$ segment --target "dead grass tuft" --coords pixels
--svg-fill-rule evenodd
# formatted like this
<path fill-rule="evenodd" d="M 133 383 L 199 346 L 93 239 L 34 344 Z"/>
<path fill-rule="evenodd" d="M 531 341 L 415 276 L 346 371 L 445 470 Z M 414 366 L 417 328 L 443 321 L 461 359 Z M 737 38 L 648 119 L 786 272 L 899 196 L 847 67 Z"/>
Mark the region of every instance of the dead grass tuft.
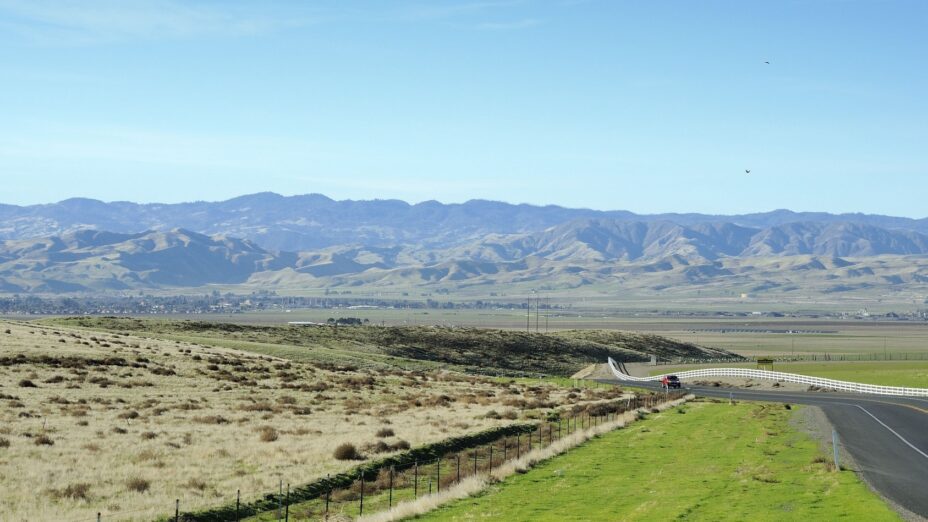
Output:
<path fill-rule="evenodd" d="M 279 432 L 274 428 L 270 426 L 263 426 L 258 429 L 259 435 L 259 439 L 263 442 L 273 442 L 279 439 Z"/>
<path fill-rule="evenodd" d="M 151 485 L 150 481 L 147 480 L 140 477 L 134 477 L 127 480 L 126 486 L 128 490 L 140 493 L 145 493 L 150 489 Z"/>

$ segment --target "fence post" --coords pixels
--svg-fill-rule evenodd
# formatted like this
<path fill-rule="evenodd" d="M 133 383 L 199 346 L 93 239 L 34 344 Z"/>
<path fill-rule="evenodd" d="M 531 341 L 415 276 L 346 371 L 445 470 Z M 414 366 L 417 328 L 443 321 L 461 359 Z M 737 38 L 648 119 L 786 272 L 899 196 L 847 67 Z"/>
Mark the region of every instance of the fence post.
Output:
<path fill-rule="evenodd" d="M 285 522 L 289 522 L 289 505 L 290 487 L 288 482 L 287 487 L 286 493 L 285 510 L 285 514 L 284 518 Z"/>
<path fill-rule="evenodd" d="M 478 451 L 479 447 L 475 447 L 474 450 L 474 476 L 476 476 L 478 472 L 478 464 L 477 460 L 478 458 Z"/>
<path fill-rule="evenodd" d="M 493 449 L 494 447 L 492 443 L 490 443 L 489 448 L 489 466 L 488 470 L 492 471 L 493 465 Z"/>
<path fill-rule="evenodd" d="M 520 458 L 521 454 L 521 439 L 520 441 L 521 433 L 517 434 L 517 459 Z"/>
<path fill-rule="evenodd" d="M 833 448 L 834 456 L 835 472 L 840 471 L 839 457 L 838 448 L 838 438 L 836 430 L 833 429 Z"/>
<path fill-rule="evenodd" d="M 456 455 L 456 482 L 460 482 L 461 478 L 460 465 L 460 453 L 459 453 L 457 454 Z"/>
<path fill-rule="evenodd" d="M 237 522 L 240 518 L 240 489 L 237 490 L 236 511 L 236 520 Z"/>
<path fill-rule="evenodd" d="M 418 498 L 418 463 L 419 462 L 415 461 L 414 468 L 414 498 Z"/>
<path fill-rule="evenodd" d="M 437 457 L 436 460 L 436 492 L 440 492 L 440 469 L 441 457 Z"/>
<path fill-rule="evenodd" d="M 365 487 L 365 480 L 364 473 L 362 470 L 361 475 L 361 481 L 360 496 L 359 511 L 359 515 L 363 515 L 364 493 Z"/>
<path fill-rule="evenodd" d="M 101 522 L 101 514 L 99 511 L 97 514 L 97 522 Z"/>
<path fill-rule="evenodd" d="M 279 481 L 279 490 L 278 501 L 277 520 L 281 519 L 282 512 L 283 494 L 283 484 L 282 477 Z"/>
<path fill-rule="evenodd" d="M 329 506 L 331 490 L 331 485 L 327 491 L 326 490 L 325 503 L 325 507 L 324 520 L 328 520 Z"/>
<path fill-rule="evenodd" d="M 394 466 L 391 465 L 390 469 L 389 490 L 389 500 L 388 507 L 392 508 L 392 502 L 394 482 Z"/>
<path fill-rule="evenodd" d="M 175 510 L 175 522 L 179 522 L 179 499 L 176 499 Z"/>

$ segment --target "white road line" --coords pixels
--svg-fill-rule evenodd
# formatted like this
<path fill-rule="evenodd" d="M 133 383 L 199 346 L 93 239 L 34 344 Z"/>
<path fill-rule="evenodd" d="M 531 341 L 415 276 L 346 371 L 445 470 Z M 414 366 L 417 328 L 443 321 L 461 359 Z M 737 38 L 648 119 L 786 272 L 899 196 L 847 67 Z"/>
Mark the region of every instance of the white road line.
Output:
<path fill-rule="evenodd" d="M 912 444 L 883 422 L 871 413 L 859 405 L 854 405 L 860 409 L 875 420 L 881 425 L 888 430 L 903 442 L 917 452 L 922 456 L 928 459 L 928 455 Z"/>

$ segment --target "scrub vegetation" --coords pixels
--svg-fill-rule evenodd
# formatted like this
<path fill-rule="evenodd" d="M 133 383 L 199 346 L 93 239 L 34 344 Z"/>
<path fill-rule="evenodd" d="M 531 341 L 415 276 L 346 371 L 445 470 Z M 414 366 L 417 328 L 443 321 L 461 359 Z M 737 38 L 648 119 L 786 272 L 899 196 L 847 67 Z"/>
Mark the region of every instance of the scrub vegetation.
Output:
<path fill-rule="evenodd" d="M 459 435 L 542 418 L 555 408 L 590 405 L 623 396 L 618 388 L 571 389 L 557 384 L 519 382 L 445 371 L 414 371 L 393 367 L 367 368 L 327 361 L 299 361 L 207 344 L 137 335 L 21 322 L 0 323 L 0 491 L 0 520 L 47 520 L 94 519 L 98 511 L 107 519 L 150 520 L 172 512 L 177 498 L 185 512 L 234 503 L 237 489 L 245 502 L 277 490 L 280 480 L 297 485 L 349 469 L 365 462 Z"/>

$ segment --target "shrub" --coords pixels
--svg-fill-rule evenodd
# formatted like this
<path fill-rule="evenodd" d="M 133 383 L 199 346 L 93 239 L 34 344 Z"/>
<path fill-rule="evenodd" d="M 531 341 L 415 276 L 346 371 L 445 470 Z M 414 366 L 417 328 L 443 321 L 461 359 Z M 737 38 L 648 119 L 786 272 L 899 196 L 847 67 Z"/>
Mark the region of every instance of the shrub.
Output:
<path fill-rule="evenodd" d="M 127 481 L 126 486 L 129 491 L 134 491 L 139 493 L 143 493 L 149 490 L 151 485 L 149 481 L 138 477 L 133 477 Z"/>
<path fill-rule="evenodd" d="M 157 438 L 157 433 L 148 431 L 150 432 L 145 432 L 141 434 L 142 439 L 147 440 L 151 440 Z"/>
<path fill-rule="evenodd" d="M 46 445 L 50 446 L 54 445 L 54 441 L 49 437 L 45 435 L 41 435 L 35 438 L 34 443 L 36 445 Z"/>
<path fill-rule="evenodd" d="M 89 500 L 90 496 L 89 494 L 91 486 L 87 483 L 75 483 L 77 484 L 72 484 L 61 490 L 51 490 L 52 496 L 56 498 L 66 498 L 74 500 Z"/>
<path fill-rule="evenodd" d="M 204 480 L 197 478 L 191 478 L 185 485 L 189 488 L 202 492 L 209 486 Z"/>
<path fill-rule="evenodd" d="M 336 448 L 334 452 L 334 457 L 338 460 L 361 460 L 364 458 L 359 453 L 357 448 L 353 444 L 347 443 L 343 443 Z"/>
<path fill-rule="evenodd" d="M 382 438 L 391 437 L 395 435 L 395 433 L 393 429 L 389 428 L 382 428 L 377 431 L 376 436 Z"/>
<path fill-rule="evenodd" d="M 279 436 L 279 432 L 274 428 L 270 426 L 264 426 L 259 429 L 259 437 L 261 441 L 266 442 L 272 442 L 278 440 Z"/>
<path fill-rule="evenodd" d="M 391 449 L 395 451 L 400 450 L 409 450 L 411 447 L 410 443 L 404 440 L 400 440 L 395 443 L 391 445 Z"/>
<path fill-rule="evenodd" d="M 20 386 L 18 387 L 31 388 L 37 388 L 37 387 L 32 381 L 27 379 L 24 379 L 19 381 L 18 385 Z"/>
<path fill-rule="evenodd" d="M 10 446 L 10 442 L 8 439 L 4 438 L 0 438 L 0 448 L 7 448 Z"/>

